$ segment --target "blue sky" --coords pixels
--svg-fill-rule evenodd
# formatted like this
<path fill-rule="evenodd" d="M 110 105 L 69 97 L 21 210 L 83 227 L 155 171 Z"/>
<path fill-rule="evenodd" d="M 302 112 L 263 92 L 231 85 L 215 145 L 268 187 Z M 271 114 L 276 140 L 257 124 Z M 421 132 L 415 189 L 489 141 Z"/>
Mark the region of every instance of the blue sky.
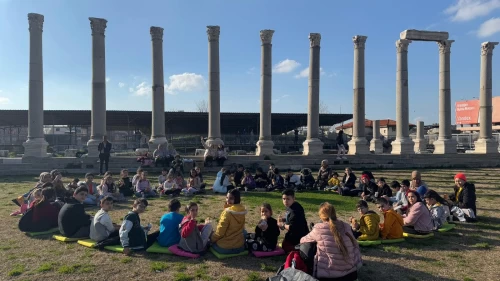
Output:
<path fill-rule="evenodd" d="M 44 71 L 44 109 L 91 109 L 91 32 L 88 17 L 101 17 L 107 19 L 106 44 L 107 107 L 111 110 L 151 110 L 150 86 L 152 81 L 152 74 L 150 25 L 164 27 L 164 65 L 166 89 L 165 110 L 196 111 L 196 101 L 207 100 L 207 25 L 220 25 L 221 112 L 258 112 L 260 92 L 260 29 L 274 29 L 273 46 L 273 65 L 277 66 L 273 75 L 273 112 L 307 112 L 307 77 L 301 77 L 301 72 L 308 67 L 309 46 L 308 33 L 321 32 L 321 78 L 320 99 L 332 113 L 352 113 L 352 80 L 353 52 L 352 35 L 366 35 L 366 93 L 367 119 L 395 119 L 396 42 L 401 31 L 408 29 L 448 31 L 451 39 L 456 40 L 452 47 L 451 64 L 452 102 L 479 96 L 480 43 L 486 41 L 500 41 L 500 0 L 484 0 L 356 1 L 243 0 L 239 1 L 221 0 L 185 0 L 157 1 L 103 0 L 72 1 L 64 0 L 0 0 L 0 109 L 28 109 L 28 94 L 29 38 L 27 13 L 33 12 L 45 15 L 43 39 Z M 431 42 L 413 42 L 409 49 L 410 122 L 421 120 L 427 123 L 438 122 L 438 45 Z M 500 79 L 500 46 L 493 57 L 494 73 L 494 96 L 499 95 Z"/>

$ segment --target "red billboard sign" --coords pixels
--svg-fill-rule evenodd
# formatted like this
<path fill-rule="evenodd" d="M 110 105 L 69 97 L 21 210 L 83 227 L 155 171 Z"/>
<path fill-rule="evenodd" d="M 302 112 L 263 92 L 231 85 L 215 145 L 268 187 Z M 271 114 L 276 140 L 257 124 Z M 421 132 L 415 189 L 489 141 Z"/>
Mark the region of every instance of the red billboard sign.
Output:
<path fill-rule="evenodd" d="M 479 122 L 479 100 L 468 100 L 464 101 L 458 101 L 457 100 L 455 109 L 456 115 L 456 119 L 455 124 L 478 124 Z"/>

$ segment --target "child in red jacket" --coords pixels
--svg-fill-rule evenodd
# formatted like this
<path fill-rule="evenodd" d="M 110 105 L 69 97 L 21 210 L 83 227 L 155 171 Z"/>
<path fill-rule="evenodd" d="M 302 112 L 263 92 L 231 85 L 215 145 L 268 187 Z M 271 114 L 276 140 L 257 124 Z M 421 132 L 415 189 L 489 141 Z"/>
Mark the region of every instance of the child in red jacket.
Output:
<path fill-rule="evenodd" d="M 190 202 L 186 207 L 186 215 L 181 222 L 180 226 L 180 230 L 181 238 L 178 246 L 185 251 L 193 253 L 200 253 L 205 251 L 210 240 L 210 236 L 212 232 L 212 226 L 208 217 L 205 221 L 205 224 L 197 224 L 196 218 L 198 214 L 198 206 L 195 202 Z"/>

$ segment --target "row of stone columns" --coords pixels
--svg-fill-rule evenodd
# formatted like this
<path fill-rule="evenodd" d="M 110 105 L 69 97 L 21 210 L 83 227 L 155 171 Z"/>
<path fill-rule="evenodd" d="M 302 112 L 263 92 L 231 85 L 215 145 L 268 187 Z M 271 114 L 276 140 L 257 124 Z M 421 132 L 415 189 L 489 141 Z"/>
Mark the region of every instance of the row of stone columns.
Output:
<path fill-rule="evenodd" d="M 29 100 L 28 140 L 24 144 L 26 157 L 47 157 L 46 150 L 48 145 L 44 138 L 43 127 L 43 79 L 42 36 L 44 16 L 39 14 L 28 13 L 30 40 Z M 106 84 L 105 61 L 105 30 L 108 20 L 97 18 L 89 18 L 92 32 L 92 100 L 91 137 L 88 143 L 89 156 L 98 156 L 97 145 L 106 134 Z M 408 47 L 411 40 L 401 39 L 396 42 L 397 56 L 396 95 L 396 139 L 393 143 L 393 154 L 404 154 L 418 151 L 409 136 L 408 69 Z M 366 36 L 358 35 L 353 37 L 354 49 L 353 93 L 353 136 L 349 144 L 349 154 L 369 154 L 365 133 L 365 50 Z M 307 138 L 303 145 L 305 155 L 318 155 L 323 153 L 323 144 L 319 139 L 320 49 L 321 34 L 311 32 L 309 36 L 310 41 Z M 273 154 L 273 143 L 271 137 L 272 65 L 272 44 L 273 30 L 261 30 L 260 35 L 262 44 L 261 49 L 261 105 L 259 141 L 257 143 L 257 155 L 266 155 Z M 151 27 L 153 75 L 152 88 L 152 131 L 150 145 L 154 147 L 167 142 L 165 135 L 164 84 L 163 59 L 163 27 Z M 484 42 L 482 46 L 481 56 L 480 103 L 480 138 L 476 143 L 476 152 L 481 153 L 497 152 L 497 143 L 492 137 L 492 53 L 497 42 Z M 208 44 L 209 100 L 208 104 L 209 118 L 208 145 L 222 145 L 220 123 L 220 81 L 219 48 L 220 26 L 207 26 Z M 439 138 L 435 143 L 436 149 L 435 153 L 456 153 L 456 144 L 451 135 L 450 49 L 453 40 L 438 41 L 440 51 Z M 378 122 L 374 123 L 374 139 L 378 140 L 379 136 Z M 375 141 L 373 145 L 374 151 L 380 151 L 380 144 Z M 419 123 L 420 130 L 418 136 L 423 133 L 423 123 Z"/>

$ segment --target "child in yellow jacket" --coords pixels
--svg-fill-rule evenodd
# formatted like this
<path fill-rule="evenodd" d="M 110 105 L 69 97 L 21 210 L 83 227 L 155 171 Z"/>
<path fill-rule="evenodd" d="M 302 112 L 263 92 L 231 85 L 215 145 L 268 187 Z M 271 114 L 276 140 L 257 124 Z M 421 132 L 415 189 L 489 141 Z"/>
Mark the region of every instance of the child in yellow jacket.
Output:
<path fill-rule="evenodd" d="M 324 191 L 337 191 L 341 186 L 339 176 L 337 172 L 333 172 L 331 177 L 328 182 L 328 187 L 325 187 Z"/>
<path fill-rule="evenodd" d="M 378 199 L 377 205 L 379 210 L 384 213 L 384 223 L 380 224 L 380 235 L 381 239 L 398 239 L 403 237 L 403 228 L 404 222 L 402 217 L 395 211 L 393 209 L 391 205 L 387 199 L 382 197 Z"/>
<path fill-rule="evenodd" d="M 350 219 L 354 237 L 361 241 L 379 240 L 379 227 L 380 219 L 379 215 L 374 212 L 369 210 L 367 202 L 361 199 L 356 206 L 358 211 L 361 215 L 359 225 L 355 218 L 351 217 Z"/>

